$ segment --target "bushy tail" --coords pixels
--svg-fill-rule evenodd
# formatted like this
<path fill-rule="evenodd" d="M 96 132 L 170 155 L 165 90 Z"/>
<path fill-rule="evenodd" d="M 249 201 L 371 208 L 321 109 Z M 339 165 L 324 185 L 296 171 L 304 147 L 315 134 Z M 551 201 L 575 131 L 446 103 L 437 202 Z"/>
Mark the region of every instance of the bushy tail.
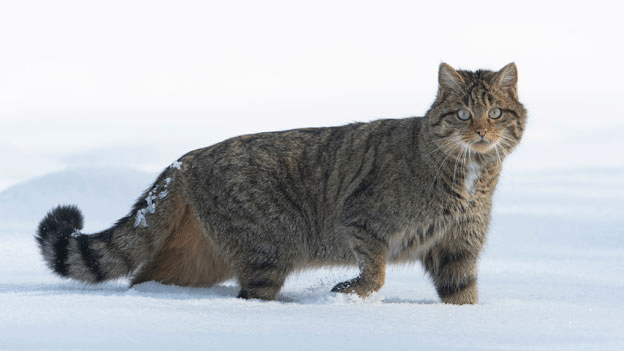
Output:
<path fill-rule="evenodd" d="M 180 163 L 175 163 L 176 167 L 170 167 L 161 174 L 155 183 L 137 202 L 129 215 L 121 219 L 112 227 L 96 234 L 88 235 L 81 232 L 83 225 L 83 216 L 76 206 L 60 206 L 49 212 L 40 223 L 36 237 L 43 256 L 49 268 L 60 276 L 86 282 L 93 283 L 129 276 L 159 250 L 167 238 L 179 225 L 184 212 L 188 210 L 188 202 L 182 193 Z"/>

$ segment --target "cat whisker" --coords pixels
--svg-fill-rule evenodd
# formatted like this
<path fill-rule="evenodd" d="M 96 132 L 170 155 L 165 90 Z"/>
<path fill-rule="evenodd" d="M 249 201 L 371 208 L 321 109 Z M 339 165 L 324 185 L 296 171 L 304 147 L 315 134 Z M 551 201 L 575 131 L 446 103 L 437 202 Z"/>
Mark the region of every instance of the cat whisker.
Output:
<path fill-rule="evenodd" d="M 502 159 L 500 155 L 499 150 L 500 144 L 498 143 L 497 142 L 494 146 L 494 148 L 497 158 L 500 167 L 501 165 L 502 167 Z"/>
<path fill-rule="evenodd" d="M 457 145 L 457 141 L 455 137 L 451 136 L 443 139 L 439 142 L 432 141 L 427 144 L 429 145 L 433 145 L 434 149 L 426 153 L 427 156 L 436 155 L 436 156 L 440 154 L 445 155 L 440 157 L 449 156 L 453 152 L 456 147 L 448 147 Z M 437 157 L 433 162 L 437 163 L 438 159 Z"/>
<path fill-rule="evenodd" d="M 434 183 L 434 185 L 444 165 L 449 158 L 450 158 L 451 154 L 449 152 L 444 158 L 441 163 L 440 163 L 433 180 Z"/>
<path fill-rule="evenodd" d="M 430 144 L 432 144 L 437 148 L 433 152 L 437 151 L 441 151 L 445 153 L 447 153 L 447 148 L 450 146 L 454 146 L 458 144 L 458 139 L 455 135 L 448 137 L 439 140 L 441 141 L 439 142 L 432 141 Z"/>
<path fill-rule="evenodd" d="M 453 174 L 453 184 L 456 184 L 456 174 L 458 163 L 461 163 L 460 160 L 464 159 L 464 155 L 468 152 L 469 147 L 468 147 L 465 145 L 460 146 L 462 147 L 456 159 Z"/>
<path fill-rule="evenodd" d="M 491 145 L 490 149 L 494 151 L 498 164 L 502 166 L 502 162 L 504 158 L 506 158 L 509 153 L 514 147 L 515 141 L 509 137 L 505 135 L 501 135 L 495 143 Z"/>
<path fill-rule="evenodd" d="M 499 139 L 503 145 L 509 148 L 509 149 L 513 149 L 517 143 L 518 142 L 514 140 L 508 136 L 504 135 L 502 135 L 500 139 Z"/>
<path fill-rule="evenodd" d="M 461 142 L 457 136 L 453 136 L 442 139 L 442 143 L 436 148 L 445 156 L 440 163 L 436 172 L 433 182 L 435 183 L 443 168 L 445 163 L 452 157 L 459 158 L 461 152 L 463 147 Z M 448 150 L 441 145 L 445 147 L 449 146 L 453 146 L 453 149 Z M 455 155 L 455 151 L 459 148 L 459 151 Z"/>

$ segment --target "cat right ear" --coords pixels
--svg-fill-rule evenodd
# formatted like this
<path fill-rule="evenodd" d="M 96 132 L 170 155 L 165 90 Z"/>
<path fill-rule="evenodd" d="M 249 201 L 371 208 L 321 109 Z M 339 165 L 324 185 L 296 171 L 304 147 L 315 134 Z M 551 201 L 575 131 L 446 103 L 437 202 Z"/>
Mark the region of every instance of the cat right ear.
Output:
<path fill-rule="evenodd" d="M 440 98 L 448 93 L 452 93 L 458 95 L 462 92 L 464 84 L 464 80 L 460 74 L 452 67 L 445 63 L 441 63 L 439 67 L 439 75 L 438 79 L 439 83 L 439 87 L 438 98 Z"/>
<path fill-rule="evenodd" d="M 501 69 L 497 74 L 495 83 L 498 88 L 503 91 L 509 94 L 518 99 L 517 90 L 517 83 L 518 77 L 517 68 L 515 63 L 510 63 Z"/>

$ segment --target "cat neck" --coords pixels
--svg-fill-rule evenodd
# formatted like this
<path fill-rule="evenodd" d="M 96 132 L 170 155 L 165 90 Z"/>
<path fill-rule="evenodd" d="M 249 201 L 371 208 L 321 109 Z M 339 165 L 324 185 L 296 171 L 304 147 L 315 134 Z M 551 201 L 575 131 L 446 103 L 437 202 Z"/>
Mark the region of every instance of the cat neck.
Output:
<path fill-rule="evenodd" d="M 472 198 L 480 194 L 491 194 L 497 182 L 501 169 L 502 159 L 495 155 L 480 153 L 472 150 L 466 149 L 452 151 L 446 151 L 428 135 L 424 130 L 419 143 L 422 151 L 422 162 L 427 165 L 428 171 L 433 180 L 433 183 L 444 188 L 452 190 L 463 197 Z"/>

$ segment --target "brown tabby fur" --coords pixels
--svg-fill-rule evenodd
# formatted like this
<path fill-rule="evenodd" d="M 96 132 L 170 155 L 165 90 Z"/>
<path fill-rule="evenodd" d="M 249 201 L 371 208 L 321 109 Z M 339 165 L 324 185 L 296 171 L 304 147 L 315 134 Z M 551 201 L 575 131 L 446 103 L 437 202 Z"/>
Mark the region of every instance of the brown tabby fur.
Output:
<path fill-rule="evenodd" d="M 134 285 L 151 280 L 187 286 L 208 286 L 234 277 L 240 284 L 239 298 L 275 299 L 289 273 L 306 268 L 331 265 L 357 265 L 361 272 L 356 278 L 336 285 L 332 291 L 368 295 L 384 286 L 386 263 L 420 261 L 432 279 L 442 302 L 457 304 L 477 303 L 477 263 L 489 226 L 493 192 L 498 180 L 503 160 L 521 140 L 527 113 L 517 97 L 517 67 L 511 63 L 499 71 L 457 71 L 444 63 L 440 67 L 438 96 L 425 117 L 381 120 L 336 127 L 294 130 L 241 136 L 186 154 L 163 172 L 152 187 L 138 201 L 129 215 L 109 229 L 94 235 L 81 234 L 82 216 L 75 207 L 58 207 L 41 221 L 37 238 L 49 267 L 62 276 L 93 283 L 132 274 Z"/>

